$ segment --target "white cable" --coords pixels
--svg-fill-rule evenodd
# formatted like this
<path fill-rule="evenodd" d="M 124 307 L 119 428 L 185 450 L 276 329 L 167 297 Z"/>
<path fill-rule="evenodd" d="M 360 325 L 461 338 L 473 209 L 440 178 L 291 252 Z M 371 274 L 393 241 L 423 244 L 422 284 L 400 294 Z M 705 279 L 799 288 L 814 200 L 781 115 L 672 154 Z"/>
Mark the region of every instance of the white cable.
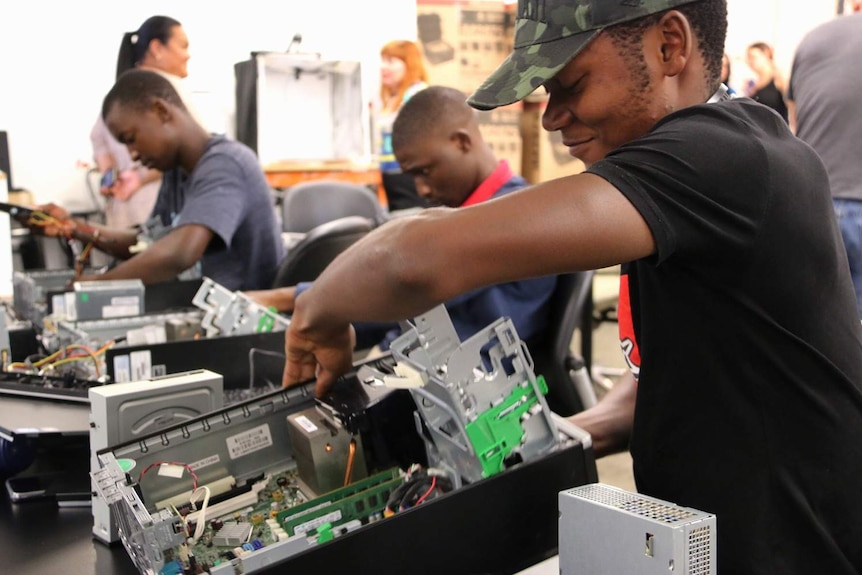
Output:
<path fill-rule="evenodd" d="M 211 492 L 208 486 L 200 486 L 192 494 L 190 501 L 193 507 L 200 496 L 200 492 L 204 494 L 203 502 L 200 510 L 197 516 L 197 522 L 195 532 L 193 538 L 189 541 L 192 545 L 202 537 L 205 528 L 206 514 Z"/>

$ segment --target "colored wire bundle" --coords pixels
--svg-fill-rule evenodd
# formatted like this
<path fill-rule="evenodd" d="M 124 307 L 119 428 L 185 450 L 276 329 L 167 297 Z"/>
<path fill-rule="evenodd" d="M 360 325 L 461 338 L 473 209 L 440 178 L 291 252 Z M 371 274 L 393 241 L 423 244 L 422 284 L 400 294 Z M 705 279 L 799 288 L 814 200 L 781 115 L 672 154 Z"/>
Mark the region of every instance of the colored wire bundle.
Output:
<path fill-rule="evenodd" d="M 67 364 L 84 360 L 93 360 L 95 373 L 98 378 L 101 374 L 101 362 L 100 358 L 110 347 L 114 345 L 114 340 L 110 340 L 97 350 L 93 350 L 91 347 L 81 344 L 71 344 L 54 353 L 35 361 L 28 360 L 24 362 L 14 362 L 9 364 L 9 368 L 13 370 L 19 370 L 28 372 L 36 370 L 39 373 L 43 373 L 48 370 L 53 370 L 60 366 Z M 80 353 L 74 353 L 77 349 Z"/>
<path fill-rule="evenodd" d="M 409 470 L 405 482 L 392 492 L 384 509 L 384 517 L 390 517 L 398 512 L 406 510 L 438 497 L 452 489 L 452 481 L 442 472 L 435 469 L 426 469 L 414 464 Z"/>

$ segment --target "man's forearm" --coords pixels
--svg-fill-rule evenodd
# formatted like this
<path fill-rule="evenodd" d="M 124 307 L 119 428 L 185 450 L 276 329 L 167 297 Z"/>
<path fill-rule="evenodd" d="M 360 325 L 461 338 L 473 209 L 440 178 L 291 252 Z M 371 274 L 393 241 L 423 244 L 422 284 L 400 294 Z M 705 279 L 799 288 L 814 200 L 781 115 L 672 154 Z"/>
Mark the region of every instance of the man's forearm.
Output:
<path fill-rule="evenodd" d="M 140 278 L 145 284 L 159 283 L 173 280 L 181 273 L 190 266 L 185 266 L 170 254 L 161 253 L 160 250 L 155 250 L 151 248 L 130 258 L 104 273 L 88 279 L 107 280 Z"/>
<path fill-rule="evenodd" d="M 137 230 L 118 230 L 76 219 L 75 226 L 71 232 L 71 237 L 86 243 L 92 243 L 93 247 L 120 259 L 127 259 L 132 256 L 128 249 L 137 243 Z"/>
<path fill-rule="evenodd" d="M 149 246 L 146 250 L 122 263 L 95 279 L 121 279 L 140 278 L 147 284 L 158 283 L 175 279 L 177 275 L 194 265 L 202 256 L 213 235 L 211 231 L 203 226 L 191 224 L 177 228 Z"/>
<path fill-rule="evenodd" d="M 637 385 L 630 370 L 620 379 L 600 402 L 593 407 L 567 418 L 574 424 L 588 432 L 592 436 L 594 451 L 597 458 L 624 450 L 628 447 L 633 422 Z"/>

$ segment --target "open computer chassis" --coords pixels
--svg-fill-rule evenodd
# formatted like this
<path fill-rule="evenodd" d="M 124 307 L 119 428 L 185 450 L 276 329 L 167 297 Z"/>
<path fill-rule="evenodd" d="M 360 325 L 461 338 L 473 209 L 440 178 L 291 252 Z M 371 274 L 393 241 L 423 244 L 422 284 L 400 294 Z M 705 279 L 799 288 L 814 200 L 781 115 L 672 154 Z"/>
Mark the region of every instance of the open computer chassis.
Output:
<path fill-rule="evenodd" d="M 503 318 L 461 344 L 443 307 L 418 317 L 392 345 L 392 354 L 357 364 L 354 372 L 342 378 L 325 398 L 314 399 L 311 385 L 277 391 L 206 415 L 150 436 L 99 451 L 100 470 L 93 474 L 97 495 L 106 499 L 117 518 L 123 543 L 140 572 L 147 575 L 210 574 L 375 572 L 380 573 L 512 573 L 554 554 L 557 548 L 558 517 L 557 496 L 561 490 L 598 480 L 589 436 L 549 411 L 528 353 L 508 319 Z M 310 453 L 287 422 L 303 418 L 306 431 L 323 427 L 332 445 L 344 444 L 344 436 L 357 439 L 367 476 L 320 494 L 309 487 L 308 471 Z M 391 514 L 385 502 L 410 476 L 403 471 L 417 464 L 453 487 L 444 494 Z"/>

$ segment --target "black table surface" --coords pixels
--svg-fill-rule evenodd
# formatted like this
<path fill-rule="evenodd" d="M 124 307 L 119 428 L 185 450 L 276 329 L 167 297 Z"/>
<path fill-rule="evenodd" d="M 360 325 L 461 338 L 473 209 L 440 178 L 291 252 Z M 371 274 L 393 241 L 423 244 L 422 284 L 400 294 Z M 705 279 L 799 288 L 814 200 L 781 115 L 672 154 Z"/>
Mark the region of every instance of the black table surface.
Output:
<path fill-rule="evenodd" d="M 10 502 L 4 486 L 0 500 L 0 554 L 4 566 L 0 571 L 24 575 L 43 575 L 51 573 L 62 573 L 66 575 L 139 575 L 121 543 L 108 546 L 92 538 L 93 517 L 90 507 L 74 507 L 60 508 L 52 499 L 17 503 Z"/>

